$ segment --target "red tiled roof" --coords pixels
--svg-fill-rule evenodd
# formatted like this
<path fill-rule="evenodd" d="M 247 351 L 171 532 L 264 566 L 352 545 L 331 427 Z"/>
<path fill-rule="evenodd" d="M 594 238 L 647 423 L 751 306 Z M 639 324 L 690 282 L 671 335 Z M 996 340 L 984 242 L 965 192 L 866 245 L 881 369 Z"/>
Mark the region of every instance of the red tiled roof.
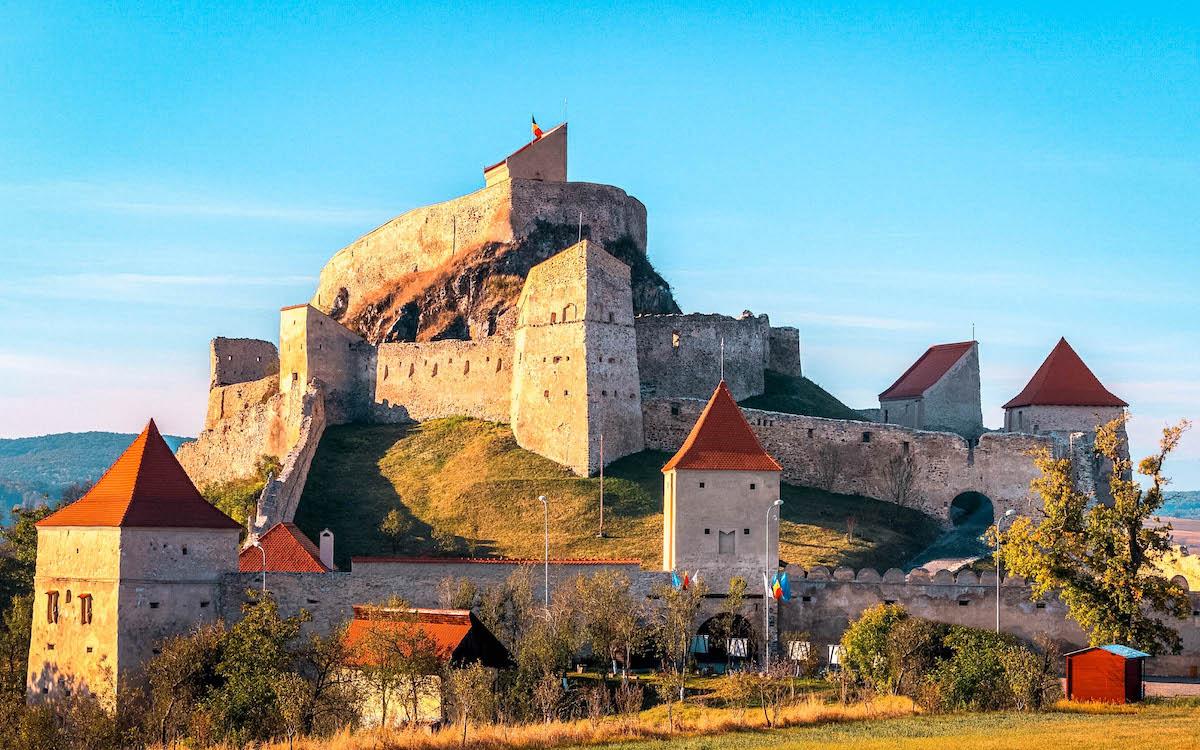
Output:
<path fill-rule="evenodd" d="M 887 389 L 878 396 L 880 401 L 915 398 L 920 397 L 929 388 L 940 380 L 953 365 L 969 352 L 976 342 L 975 341 L 935 345 L 930 347 Z"/>
<path fill-rule="evenodd" d="M 440 565 L 453 564 L 511 564 L 526 565 L 543 564 L 544 559 L 506 558 L 479 558 L 414 556 L 410 557 L 396 556 L 356 556 L 351 559 L 353 564 L 394 563 L 436 564 Z M 619 558 L 615 559 L 599 558 L 550 558 L 549 563 L 557 565 L 641 565 L 641 559 Z"/>
<path fill-rule="evenodd" d="M 489 172 L 498 167 L 505 164 L 508 160 L 524 151 L 543 139 L 551 133 L 567 125 L 564 122 L 544 132 L 541 138 L 535 138 L 522 146 L 498 162 L 489 166 L 484 167 L 483 171 L 485 175 Z"/>
<path fill-rule="evenodd" d="M 679 469 L 762 471 L 780 472 L 783 468 L 762 447 L 726 385 L 722 379 L 681 448 L 663 468 L 663 472 Z"/>
<path fill-rule="evenodd" d="M 370 635 L 374 633 L 406 633 L 415 628 L 424 632 L 433 642 L 440 658 L 449 661 L 473 627 L 469 610 L 432 610 L 420 609 L 404 610 L 378 607 L 354 606 L 354 617 L 349 623 L 343 642 L 351 654 L 351 663 L 361 666 L 376 662 Z M 402 648 L 407 637 L 395 639 Z"/>
<path fill-rule="evenodd" d="M 259 538 L 259 543 L 266 554 L 266 572 L 321 573 L 333 570 L 321 563 L 319 548 L 294 523 L 284 522 L 275 525 Z M 243 572 L 259 572 L 263 570 L 263 553 L 258 547 L 250 546 L 243 549 L 239 555 L 239 570 Z"/>
<path fill-rule="evenodd" d="M 1105 388 L 1063 337 L 1057 344 L 1021 392 L 1004 405 L 1005 409 L 1036 405 L 1075 406 L 1100 406 L 1127 407 L 1128 403 L 1116 396 Z"/>
<path fill-rule="evenodd" d="M 202 497 L 161 436 L 154 422 L 150 420 L 142 432 L 97 482 L 87 494 L 38 522 L 38 527 L 85 526 L 238 529 L 239 525 Z"/>

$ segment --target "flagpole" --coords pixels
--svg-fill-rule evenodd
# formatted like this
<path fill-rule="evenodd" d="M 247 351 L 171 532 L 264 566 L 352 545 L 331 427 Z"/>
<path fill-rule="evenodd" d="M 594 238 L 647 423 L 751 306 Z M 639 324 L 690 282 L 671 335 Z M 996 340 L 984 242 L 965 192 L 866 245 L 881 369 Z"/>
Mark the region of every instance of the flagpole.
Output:
<path fill-rule="evenodd" d="M 772 592 L 768 592 L 767 596 L 764 601 L 764 673 L 769 672 L 770 664 L 770 636 L 769 625 L 770 603 L 773 598 Z M 769 524 L 772 510 L 782 506 L 782 499 L 776 499 L 772 505 L 768 507 L 765 518 L 764 549 L 764 561 L 766 566 L 764 570 L 764 580 L 767 580 L 767 573 L 771 567 L 769 544 L 770 537 L 769 530 Z"/>
<path fill-rule="evenodd" d="M 599 438 L 600 465 L 599 474 L 599 488 L 600 496 L 599 519 L 599 532 L 597 536 L 600 538 L 604 538 L 604 435 L 601 431 Z"/>

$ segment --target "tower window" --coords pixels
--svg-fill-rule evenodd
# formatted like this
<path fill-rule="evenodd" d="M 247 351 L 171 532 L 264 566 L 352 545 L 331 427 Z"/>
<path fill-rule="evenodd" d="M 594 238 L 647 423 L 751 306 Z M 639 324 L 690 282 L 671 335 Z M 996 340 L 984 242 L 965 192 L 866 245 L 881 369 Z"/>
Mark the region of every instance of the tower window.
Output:
<path fill-rule="evenodd" d="M 672 416 L 678 416 L 680 413 L 680 406 L 676 403 L 672 403 L 670 406 L 670 412 Z"/>
<path fill-rule="evenodd" d="M 756 488 L 756 483 L 750 483 L 750 488 L 751 490 L 755 490 Z"/>
<path fill-rule="evenodd" d="M 557 322 L 557 315 L 555 312 L 551 312 L 550 317 L 550 323 L 554 324 L 555 323 Z"/>
<path fill-rule="evenodd" d="M 814 429 L 812 428 L 808 428 L 807 431 L 807 437 L 810 439 L 814 437 Z"/>
<path fill-rule="evenodd" d="M 549 398 L 549 390 L 544 390 L 543 396 L 547 399 Z"/>
<path fill-rule="evenodd" d="M 608 314 L 608 322 L 613 324 L 614 320 L 614 313 L 610 312 Z"/>
<path fill-rule="evenodd" d="M 744 535 L 749 535 L 750 533 L 750 529 L 748 528 L 744 528 L 743 531 Z"/>
<path fill-rule="evenodd" d="M 58 623 L 59 617 L 59 591 L 47 591 L 47 623 L 54 624 Z"/>
<path fill-rule="evenodd" d="M 700 483 L 699 481 L 699 488 L 703 489 L 704 488 L 706 487 L 705 482 L 701 481 Z"/>
<path fill-rule="evenodd" d="M 182 555 L 187 555 L 188 553 L 188 549 L 186 545 L 185 545 L 181 547 Z"/>
<path fill-rule="evenodd" d="M 86 625 L 91 624 L 92 620 L 92 594 L 82 594 L 78 597 L 80 605 L 80 620 L 81 624 Z"/>
<path fill-rule="evenodd" d="M 709 528 L 705 528 L 704 530 L 704 534 L 706 535 L 710 535 L 711 533 L 711 529 Z"/>
<path fill-rule="evenodd" d="M 719 531 L 718 538 L 718 554 L 734 554 L 735 550 L 735 532 Z"/>
<path fill-rule="evenodd" d="M 862 432 L 862 443 L 869 443 L 871 440 L 871 434 L 868 430 L 868 432 Z"/>

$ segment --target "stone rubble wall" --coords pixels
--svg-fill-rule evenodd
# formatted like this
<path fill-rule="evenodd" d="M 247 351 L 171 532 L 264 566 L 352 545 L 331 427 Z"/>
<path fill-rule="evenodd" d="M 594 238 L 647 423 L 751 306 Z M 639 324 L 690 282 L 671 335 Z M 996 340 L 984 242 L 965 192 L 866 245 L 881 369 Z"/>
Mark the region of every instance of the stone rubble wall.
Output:
<path fill-rule="evenodd" d="M 277 374 L 269 374 L 261 379 L 252 381 L 212 387 L 209 392 L 204 426 L 205 430 L 215 429 L 223 420 L 232 419 L 241 413 L 270 402 L 279 392 L 279 379 Z"/>
<path fill-rule="evenodd" d="M 283 460 L 290 448 L 289 439 L 287 397 L 277 391 L 277 376 L 270 376 L 259 383 L 245 384 L 223 388 L 216 395 L 210 394 L 210 415 L 214 398 L 224 405 L 223 418 L 207 424 L 196 440 L 183 444 L 177 452 L 177 458 L 196 486 L 202 489 L 211 484 L 251 477 L 261 456 L 268 455 Z"/>
<path fill-rule="evenodd" d="M 950 504 L 961 492 L 974 491 L 988 496 L 998 514 L 1012 507 L 1019 513 L 1030 513 L 1034 507 L 1027 488 L 1037 473 L 1028 450 L 1043 447 L 1062 453 L 1066 448 L 1049 437 L 1006 433 L 983 434 L 976 447 L 953 433 L 919 431 L 880 423 L 837 420 L 746 409 L 742 410 L 767 451 L 783 465 L 785 482 L 846 494 L 854 494 L 896 503 L 892 465 L 910 453 L 915 471 L 904 503 L 948 523 Z M 643 418 L 647 447 L 670 452 L 678 450 L 706 403 L 699 399 L 644 399 Z"/>
<path fill-rule="evenodd" d="M 268 481 L 258 500 L 252 531 L 257 535 L 263 534 L 277 523 L 291 522 L 294 518 L 312 462 L 327 424 L 323 390 L 318 381 L 313 380 L 303 397 L 300 409 L 301 420 L 298 432 L 298 440 L 286 456 L 278 476 Z"/>
<path fill-rule="evenodd" d="M 799 332 L 796 327 L 770 327 L 768 369 L 790 376 L 799 377 L 803 375 L 802 369 Z"/>
<path fill-rule="evenodd" d="M 639 372 L 643 397 L 666 396 L 701 399 L 708 399 L 722 376 L 722 340 L 723 344 L 724 378 L 736 400 L 762 394 L 764 390 L 764 371 L 770 363 L 771 329 L 767 315 L 754 316 L 744 312 L 739 318 L 716 314 L 640 315 L 635 320 Z"/>
<path fill-rule="evenodd" d="M 254 339 L 216 337 L 210 343 L 210 387 L 217 387 L 260 380 L 279 372 L 279 355 L 276 346 L 271 342 Z"/>

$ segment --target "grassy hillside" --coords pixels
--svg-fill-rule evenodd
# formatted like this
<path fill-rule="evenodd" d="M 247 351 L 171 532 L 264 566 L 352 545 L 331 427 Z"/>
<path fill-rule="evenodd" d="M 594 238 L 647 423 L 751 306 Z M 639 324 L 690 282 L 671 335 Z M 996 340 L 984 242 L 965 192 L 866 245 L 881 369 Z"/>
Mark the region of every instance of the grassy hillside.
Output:
<path fill-rule="evenodd" d="M 651 450 L 614 462 L 605 473 L 605 538 L 597 538 L 599 479 L 580 479 L 549 460 L 517 447 L 508 426 L 460 418 L 429 421 L 418 426 L 350 425 L 329 428 L 319 446 L 295 521 L 313 540 L 326 526 L 335 532 L 338 564 L 345 567 L 352 555 L 412 554 L 468 554 L 534 558 L 542 556 L 542 510 L 538 495 L 550 497 L 550 555 L 564 557 L 639 558 L 650 568 L 661 562 L 662 466 L 669 456 Z M 937 525 L 922 513 L 863 498 L 837 495 L 785 485 L 781 556 L 790 563 L 889 567 L 903 563 L 937 536 Z M 412 523 L 412 532 L 394 546 L 378 527 L 392 508 Z M 847 541 L 846 518 L 857 519 L 855 539 Z"/>
<path fill-rule="evenodd" d="M 838 419 L 862 420 L 862 415 L 844 404 L 817 384 L 807 378 L 786 375 L 768 370 L 765 374 L 765 386 L 763 395 L 750 397 L 740 402 L 743 407 L 786 413 Z"/>

